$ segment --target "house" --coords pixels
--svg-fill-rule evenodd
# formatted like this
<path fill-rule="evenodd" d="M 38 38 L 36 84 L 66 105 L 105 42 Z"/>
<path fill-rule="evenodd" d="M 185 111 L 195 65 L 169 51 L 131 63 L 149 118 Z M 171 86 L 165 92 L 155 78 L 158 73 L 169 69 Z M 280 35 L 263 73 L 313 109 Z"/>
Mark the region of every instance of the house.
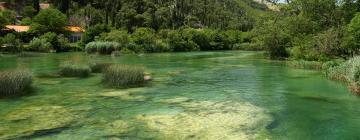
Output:
<path fill-rule="evenodd" d="M 69 37 L 68 38 L 71 43 L 77 42 L 80 41 L 82 36 L 85 31 L 82 27 L 76 26 L 67 26 L 66 25 L 65 30 L 70 32 L 71 33 Z M 17 32 L 25 32 L 29 31 L 30 27 L 30 26 L 13 25 L 6 25 L 4 30 L 13 30 Z"/>
<path fill-rule="evenodd" d="M 71 34 L 68 39 L 69 39 L 70 42 L 76 42 L 80 41 L 82 36 L 85 31 L 82 27 L 76 26 L 66 26 L 65 29 L 66 30 L 71 32 Z"/>

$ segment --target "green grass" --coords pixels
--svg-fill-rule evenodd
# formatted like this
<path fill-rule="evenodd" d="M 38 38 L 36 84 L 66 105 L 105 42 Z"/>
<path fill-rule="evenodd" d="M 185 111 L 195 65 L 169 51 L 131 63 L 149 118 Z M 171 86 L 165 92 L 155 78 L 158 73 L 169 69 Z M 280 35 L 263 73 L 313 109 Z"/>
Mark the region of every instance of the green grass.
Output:
<path fill-rule="evenodd" d="M 108 67 L 107 67 L 105 71 L 104 72 L 103 79 L 103 83 L 111 87 L 120 88 L 132 86 L 139 86 L 145 83 L 144 76 L 145 76 L 145 72 L 144 68 L 135 66 L 121 65 L 113 65 Z"/>
<path fill-rule="evenodd" d="M 300 60 L 298 61 L 290 61 L 286 62 L 286 65 L 293 68 L 304 69 L 318 70 L 322 70 L 323 66 L 323 63 L 322 62 L 312 61 L 308 61 Z"/>
<path fill-rule="evenodd" d="M 5 71 L 0 72 L 0 97 L 12 96 L 16 95 L 20 95 L 28 93 L 32 83 L 32 75 L 30 71 L 29 70 L 21 69 L 17 69 L 19 70 Z"/>
<path fill-rule="evenodd" d="M 64 77 L 77 77 L 84 78 L 90 76 L 91 72 L 91 70 L 89 66 L 88 65 L 80 64 L 69 62 L 65 62 L 60 66 L 60 70 L 59 74 Z"/>
<path fill-rule="evenodd" d="M 357 56 L 347 61 L 340 64 L 334 64 L 328 67 L 325 72 L 326 76 L 331 79 L 340 81 L 348 83 L 349 87 L 351 91 L 358 95 L 360 95 L 360 56 Z"/>
<path fill-rule="evenodd" d="M 85 51 L 90 54 L 92 53 L 105 54 L 110 54 L 114 51 L 120 51 L 121 49 L 121 45 L 119 43 L 115 42 L 91 42 L 87 44 L 85 48 Z"/>
<path fill-rule="evenodd" d="M 103 70 L 112 65 L 112 63 L 106 62 L 96 62 L 94 63 L 90 63 L 90 67 L 92 72 L 95 73 L 99 73 L 103 72 Z"/>

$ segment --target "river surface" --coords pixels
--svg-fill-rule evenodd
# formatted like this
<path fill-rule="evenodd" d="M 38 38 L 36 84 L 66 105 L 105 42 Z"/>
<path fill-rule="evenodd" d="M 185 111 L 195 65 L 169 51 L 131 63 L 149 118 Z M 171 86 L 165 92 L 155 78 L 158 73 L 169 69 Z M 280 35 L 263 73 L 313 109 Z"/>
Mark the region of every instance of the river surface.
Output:
<path fill-rule="evenodd" d="M 341 139 L 352 140 L 360 139 L 360 98 L 353 95 L 348 91 L 346 85 L 326 79 L 321 72 L 316 71 L 295 69 L 287 67 L 281 62 L 265 60 L 261 53 L 253 52 L 231 51 L 233 52 L 208 52 L 149 54 L 139 55 L 126 55 L 118 57 L 104 56 L 91 56 L 80 53 L 44 54 L 38 57 L 20 57 L 4 56 L 0 57 L 0 70 L 23 67 L 31 70 L 34 74 L 33 91 L 31 95 L 18 98 L 0 99 L 0 139 L 57 139 L 64 140 L 101 139 L 150 140 L 154 139 L 167 140 L 197 139 L 204 140 L 221 140 L 264 139 L 305 140 L 309 139 L 320 140 L 337 140 Z M 64 78 L 50 76 L 58 71 L 60 64 L 65 61 L 73 61 L 81 63 L 96 62 L 108 62 L 145 67 L 154 79 L 144 87 L 127 89 L 112 89 L 101 84 L 101 74 L 93 74 L 88 78 Z"/>

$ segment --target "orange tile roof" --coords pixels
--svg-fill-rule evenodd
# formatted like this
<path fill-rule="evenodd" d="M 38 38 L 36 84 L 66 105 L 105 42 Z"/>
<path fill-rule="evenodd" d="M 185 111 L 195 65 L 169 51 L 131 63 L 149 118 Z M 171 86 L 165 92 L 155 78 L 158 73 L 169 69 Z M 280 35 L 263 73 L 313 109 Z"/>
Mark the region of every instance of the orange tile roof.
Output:
<path fill-rule="evenodd" d="M 51 6 L 50 5 L 49 3 L 41 3 L 39 5 L 41 10 L 42 9 L 47 9 Z"/>
<path fill-rule="evenodd" d="M 65 29 L 72 32 L 84 32 L 86 31 L 82 28 L 78 26 L 66 26 Z"/>
<path fill-rule="evenodd" d="M 13 25 L 6 25 L 6 27 L 5 25 L 6 29 L 15 30 L 17 32 L 27 32 L 30 28 L 30 26 Z M 78 26 L 67 26 L 64 28 L 68 31 L 73 32 L 84 32 L 86 31 L 82 28 Z"/>
<path fill-rule="evenodd" d="M 30 26 L 26 26 L 14 25 L 7 25 L 5 26 L 7 29 L 14 30 L 17 32 L 27 32 L 30 28 Z"/>

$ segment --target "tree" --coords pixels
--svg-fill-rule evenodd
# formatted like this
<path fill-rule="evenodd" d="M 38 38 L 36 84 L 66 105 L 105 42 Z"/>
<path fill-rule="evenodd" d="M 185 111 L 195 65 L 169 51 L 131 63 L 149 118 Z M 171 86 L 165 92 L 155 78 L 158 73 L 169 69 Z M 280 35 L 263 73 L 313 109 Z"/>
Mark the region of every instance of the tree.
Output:
<path fill-rule="evenodd" d="M 40 10 L 40 5 L 39 0 L 33 0 L 33 6 L 36 11 L 37 14 Z"/>
<path fill-rule="evenodd" d="M 50 9 L 41 10 L 38 15 L 35 16 L 33 20 L 33 22 L 29 31 L 40 35 L 48 32 L 60 33 L 64 33 L 64 27 L 66 26 L 67 22 L 67 17 L 59 11 L 55 9 Z"/>
<path fill-rule="evenodd" d="M 360 44 L 360 13 L 359 13 L 351 20 L 350 24 L 348 24 L 345 38 L 344 39 L 344 43 L 343 43 L 346 48 L 354 55 L 355 54 L 359 54 Z"/>
<path fill-rule="evenodd" d="M 109 26 L 107 25 L 102 24 L 98 24 L 92 27 L 88 28 L 84 34 L 80 43 L 80 46 L 85 47 L 86 44 L 95 40 L 95 37 L 99 36 L 100 34 L 110 32 L 111 30 Z"/>
<path fill-rule="evenodd" d="M 21 12 L 24 17 L 33 18 L 33 16 L 35 16 L 37 12 L 36 9 L 35 9 L 31 6 L 27 6 L 23 7 L 23 8 Z"/>
<path fill-rule="evenodd" d="M 0 16 L 0 28 L 3 29 L 7 23 L 7 21 L 5 17 L 4 16 L 3 17 L 1 13 Z"/>
<path fill-rule="evenodd" d="M 15 24 L 16 22 L 16 12 L 11 10 L 4 10 L 2 11 L 1 12 L 2 16 L 6 19 L 7 24 Z"/>

